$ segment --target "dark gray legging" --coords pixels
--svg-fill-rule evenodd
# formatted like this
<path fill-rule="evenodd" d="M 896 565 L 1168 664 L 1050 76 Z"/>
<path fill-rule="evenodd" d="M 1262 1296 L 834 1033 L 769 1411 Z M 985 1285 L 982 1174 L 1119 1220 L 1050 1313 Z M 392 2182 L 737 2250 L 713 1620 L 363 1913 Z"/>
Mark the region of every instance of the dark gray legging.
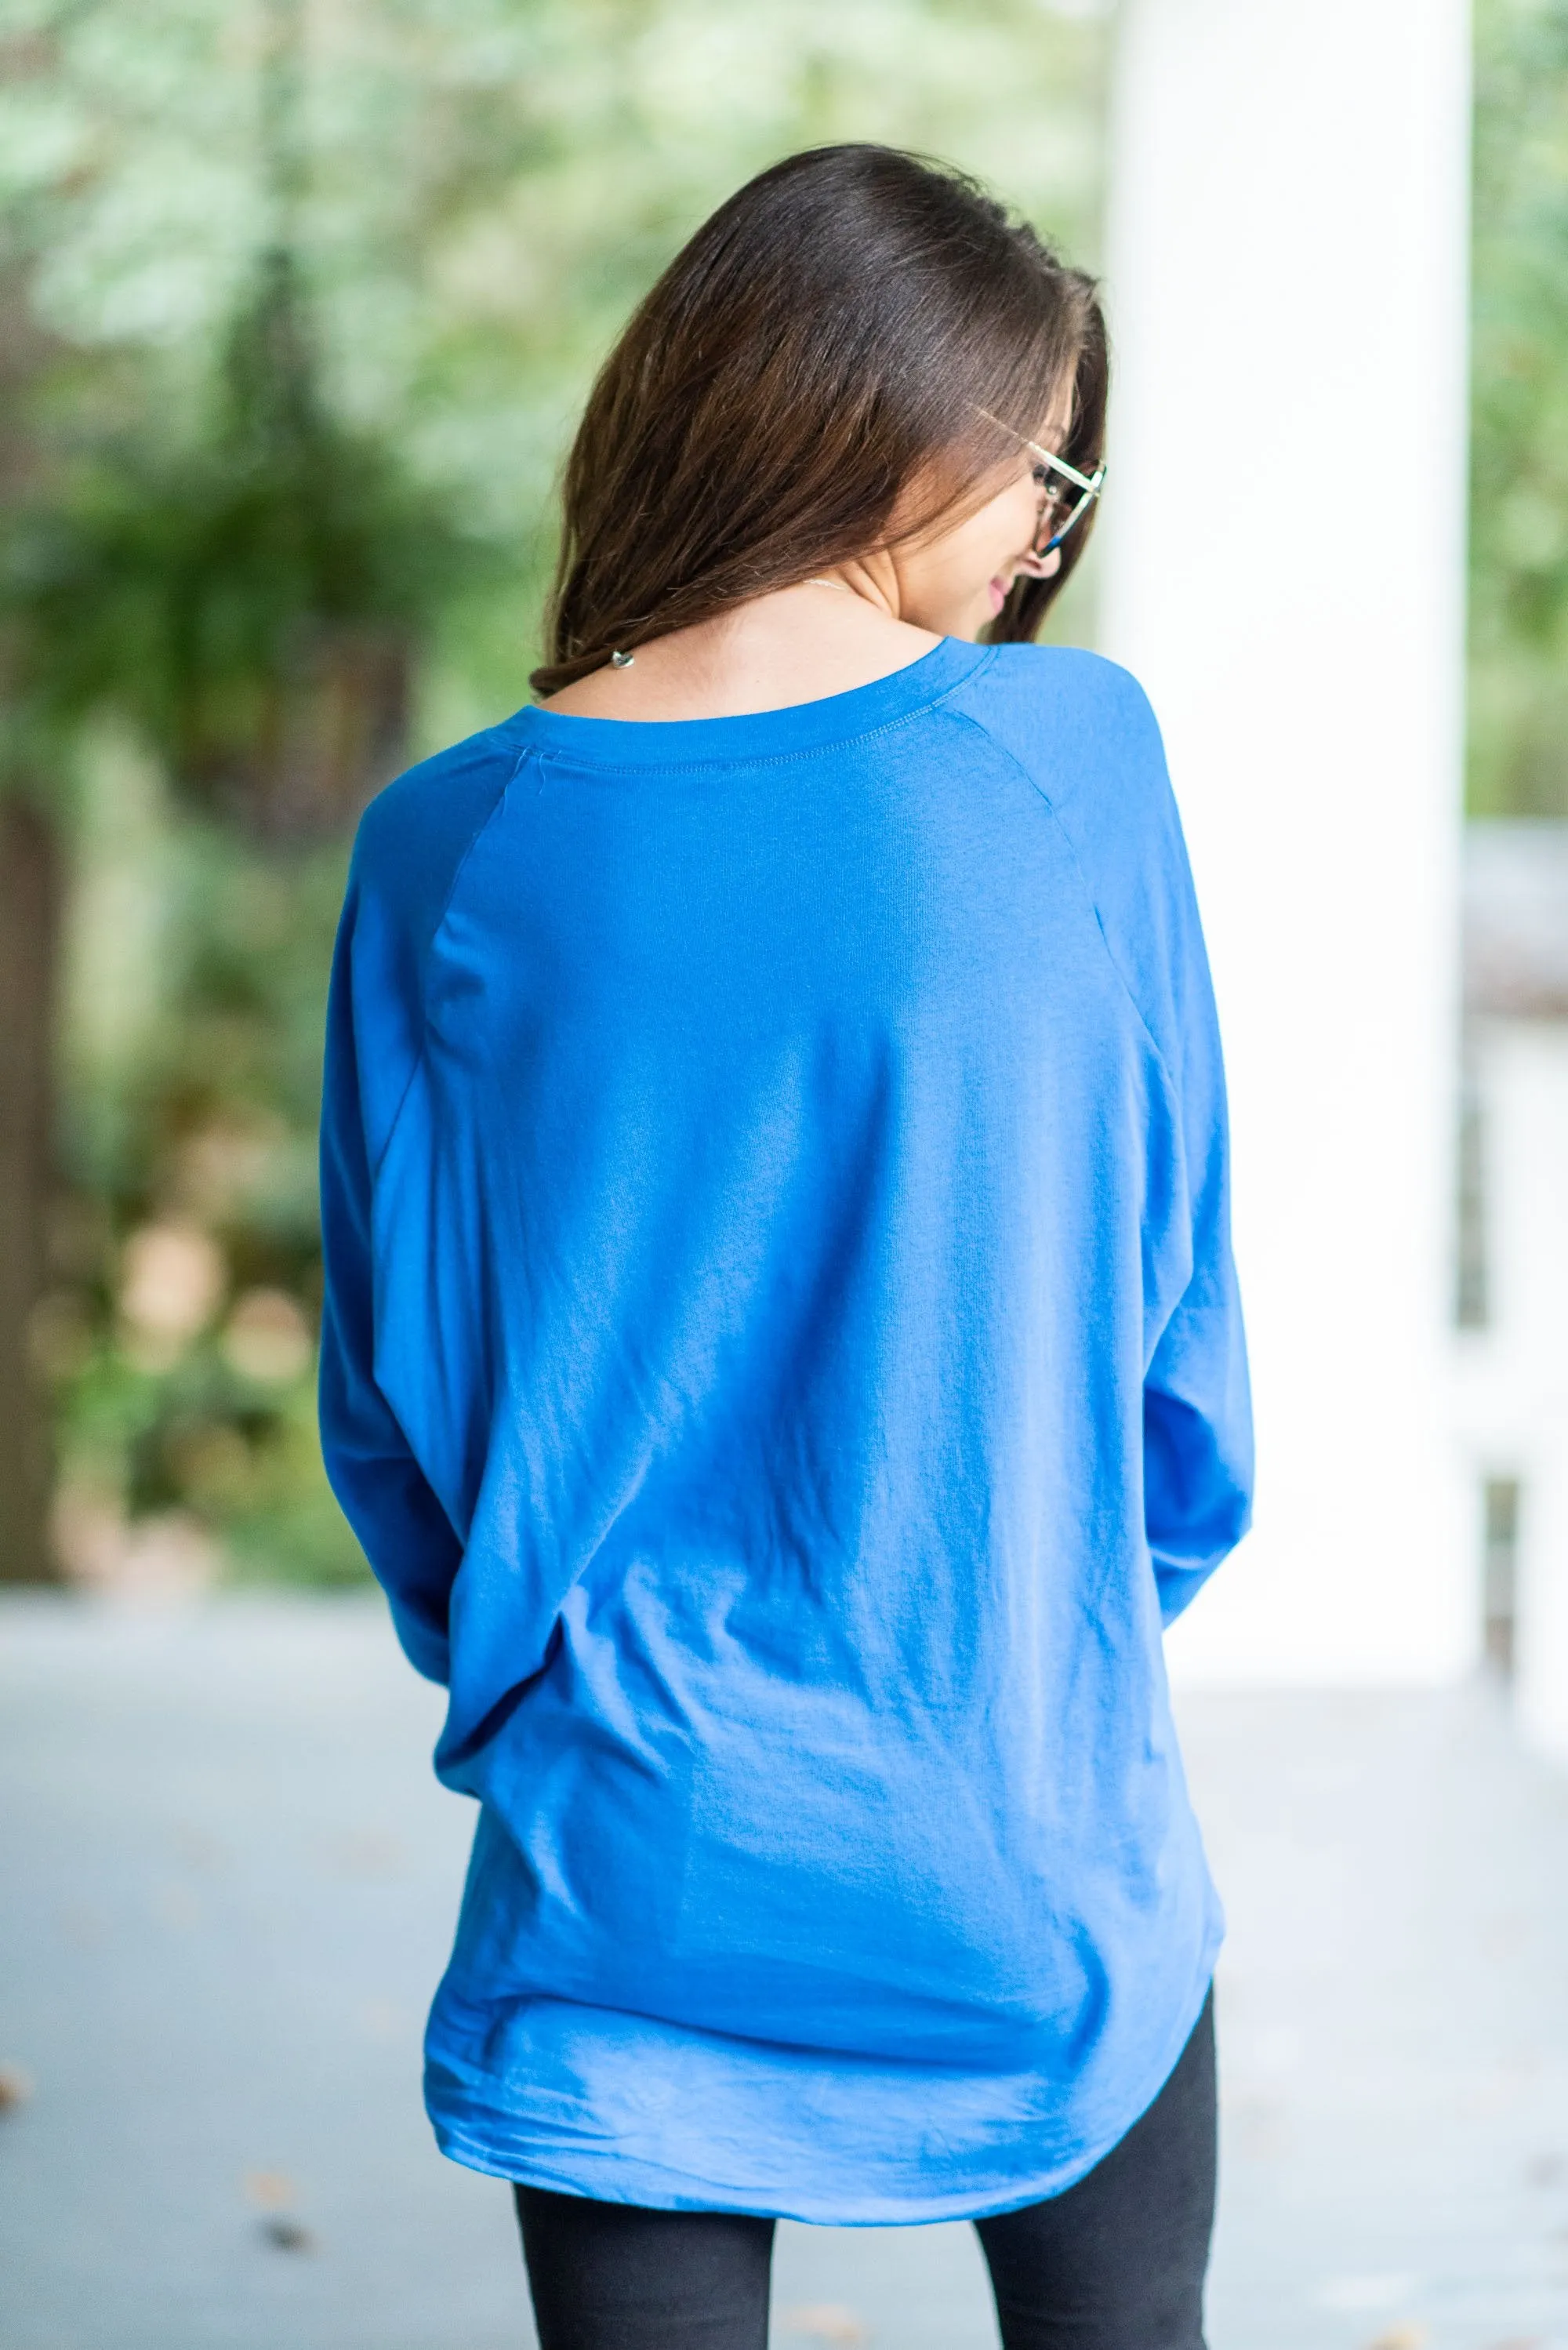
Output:
<path fill-rule="evenodd" d="M 1087 2176 L 1059 2196 L 975 2222 L 992 2280 L 1003 2350 L 1203 2350 L 1201 2300 L 1213 2216 L 1216 2157 L 1215 2063 L 1211 1991 L 1184 2052 L 1153 2105 Z M 669 2211 L 599 2202 L 522 2185 L 515 2191 L 541 2350 L 765 2350 L 774 2219 L 736 2213 Z"/>

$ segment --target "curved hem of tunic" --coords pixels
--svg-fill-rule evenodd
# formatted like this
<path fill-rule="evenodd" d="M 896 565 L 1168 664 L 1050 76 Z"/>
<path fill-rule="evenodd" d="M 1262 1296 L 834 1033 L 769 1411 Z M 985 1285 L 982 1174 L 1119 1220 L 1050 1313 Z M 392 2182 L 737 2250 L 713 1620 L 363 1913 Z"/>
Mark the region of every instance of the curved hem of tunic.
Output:
<path fill-rule="evenodd" d="M 550 2160 L 566 2150 L 542 2146 L 537 2154 L 502 2147 L 429 2107 L 439 2151 L 460 2166 L 499 2178 L 595 2200 L 665 2210 L 705 2210 L 758 2215 L 816 2225 L 879 2227 L 981 2220 L 1052 2199 L 1075 2185 L 1106 2157 L 1153 2104 L 1173 2071 L 1201 2014 L 1213 1977 L 1222 1935 L 1206 1935 L 1196 1995 L 1182 2007 L 1182 2021 L 1160 2061 L 1111 2129 L 1096 2132 L 1085 2149 L 1029 2179 L 926 2196 L 881 2195 L 834 2198 L 784 2188 L 744 2189 L 691 2176 L 638 2155 L 609 2151 L 585 2163 L 580 2147 L 574 2158 Z"/>

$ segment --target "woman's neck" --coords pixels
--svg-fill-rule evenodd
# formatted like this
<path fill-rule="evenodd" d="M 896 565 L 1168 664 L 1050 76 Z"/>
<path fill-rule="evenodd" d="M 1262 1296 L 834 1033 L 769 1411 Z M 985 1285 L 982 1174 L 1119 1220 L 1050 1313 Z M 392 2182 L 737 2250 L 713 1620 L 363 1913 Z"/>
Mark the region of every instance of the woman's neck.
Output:
<path fill-rule="evenodd" d="M 909 666 L 942 641 L 939 636 L 898 617 L 896 576 L 881 578 L 874 557 L 753 599 L 719 618 L 638 646 L 628 665 L 597 670 L 551 696 L 547 707 L 560 714 L 649 722 L 734 716 L 789 707 L 856 689 Z"/>

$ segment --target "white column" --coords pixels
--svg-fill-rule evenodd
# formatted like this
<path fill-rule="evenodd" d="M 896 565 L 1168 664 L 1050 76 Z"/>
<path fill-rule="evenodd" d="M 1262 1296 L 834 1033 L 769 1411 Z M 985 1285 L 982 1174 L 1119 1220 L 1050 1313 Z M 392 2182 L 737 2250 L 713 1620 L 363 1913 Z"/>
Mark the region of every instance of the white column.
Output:
<path fill-rule="evenodd" d="M 1477 1566 L 1442 1393 L 1449 1348 L 1460 779 L 1469 37 L 1465 0 L 1123 0 L 1112 152 L 1108 284 L 1118 369 L 1106 514 L 1104 648 L 1141 677 L 1163 724 L 1210 941 L 1233 1100 L 1237 1245 L 1253 1352 L 1260 1459 L 1257 1530 L 1171 1638 L 1172 1669 L 1188 1678 L 1307 1681 L 1436 1680 L 1461 1672 L 1477 1652 Z"/>
<path fill-rule="evenodd" d="M 1466 1419 L 1472 1452 L 1482 1473 L 1517 1476 L 1521 1487 L 1516 1560 L 1515 1695 L 1521 1730 L 1536 1748 L 1568 1762 L 1568 1027 L 1550 1022 L 1509 1021 L 1488 1024 L 1480 1040 L 1489 1280 L 1489 1328 L 1470 1341 Z"/>

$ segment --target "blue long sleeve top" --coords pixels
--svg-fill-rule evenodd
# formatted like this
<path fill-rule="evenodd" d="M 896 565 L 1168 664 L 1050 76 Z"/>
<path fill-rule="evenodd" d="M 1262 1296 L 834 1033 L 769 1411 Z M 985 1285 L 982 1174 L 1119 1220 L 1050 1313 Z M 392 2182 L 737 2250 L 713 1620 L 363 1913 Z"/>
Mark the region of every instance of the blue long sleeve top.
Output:
<path fill-rule="evenodd" d="M 587 720 L 532 708 L 407 774 L 370 806 L 356 845 L 332 986 L 325 1100 L 322 1425 L 327 1466 L 414 1664 L 451 1691 L 436 1769 L 481 1805 L 456 1943 L 428 2026 L 426 2101 L 444 2150 L 478 2169 L 601 2199 L 871 2223 L 981 2215 L 1060 2191 L 1098 2161 L 1158 2094 L 1201 2008 L 1222 1929 L 1172 1732 L 1159 1635 L 1246 1527 L 1251 1471 L 1247 1373 L 1229 1241 L 1222 1069 L 1200 929 L 1156 725 L 1135 681 L 1087 653 L 947 641 L 901 672 L 832 699 L 753 716 L 664 723 Z"/>

